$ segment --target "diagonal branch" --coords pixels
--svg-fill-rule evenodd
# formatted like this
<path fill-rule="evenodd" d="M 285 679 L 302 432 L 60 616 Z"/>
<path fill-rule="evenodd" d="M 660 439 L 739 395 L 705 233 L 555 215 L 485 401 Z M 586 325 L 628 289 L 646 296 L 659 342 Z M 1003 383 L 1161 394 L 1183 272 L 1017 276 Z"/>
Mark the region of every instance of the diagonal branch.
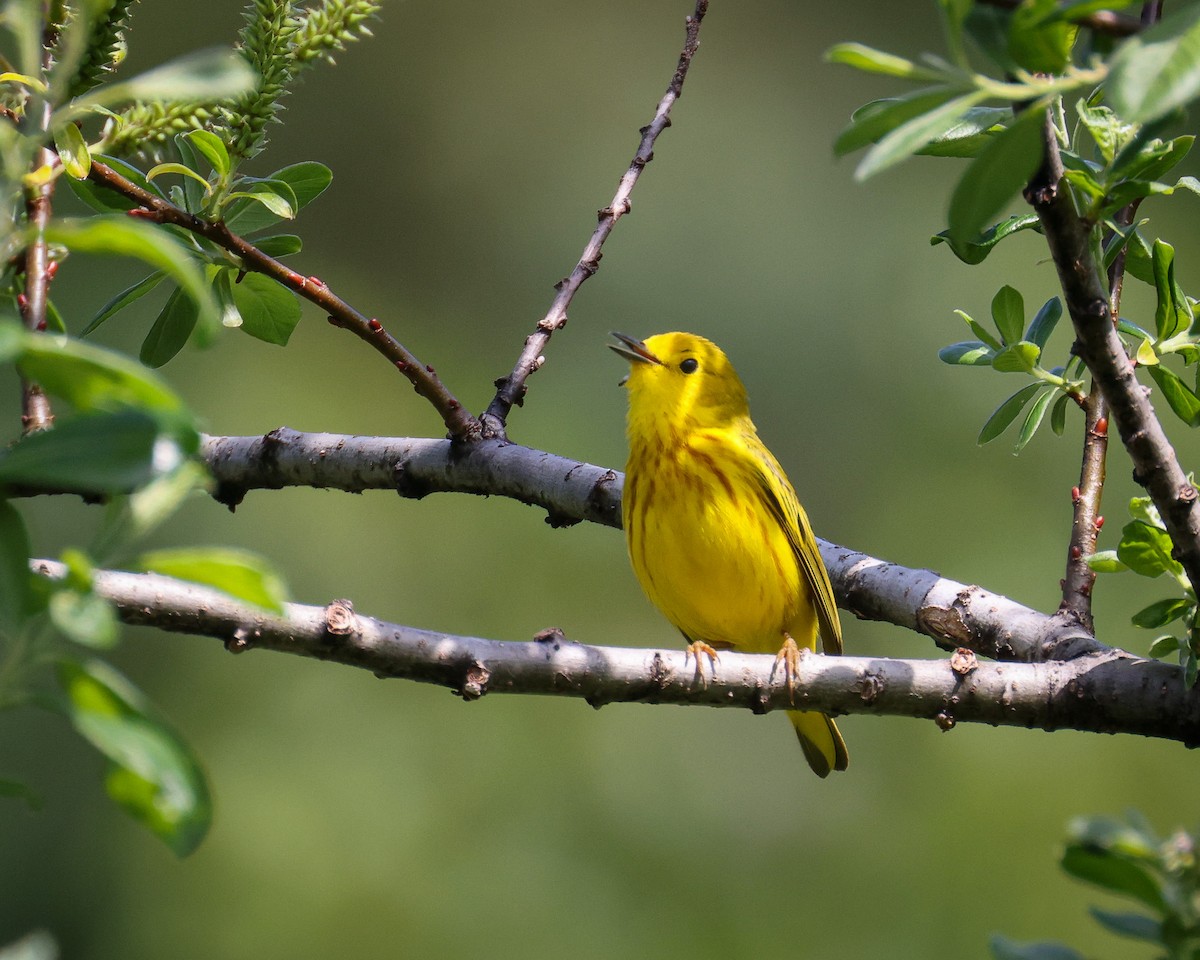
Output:
<path fill-rule="evenodd" d="M 526 381 L 544 362 L 542 352 L 553 333 L 566 325 L 568 308 L 580 286 L 599 269 L 602 246 L 618 220 L 631 209 L 630 195 L 644 168 L 653 158 L 653 147 L 658 137 L 671 122 L 670 113 L 675 101 L 680 97 L 689 67 L 699 45 L 699 29 L 708 6 L 708 0 L 697 0 L 694 13 L 686 18 L 686 40 L 674 74 L 651 122 L 641 129 L 641 140 L 632 162 L 620 181 L 612 202 L 598 211 L 598 224 L 571 274 L 556 284 L 557 293 L 548 311 L 525 341 L 513 371 L 496 381 L 497 393 L 481 418 L 485 436 L 500 438 L 505 437 L 506 421 L 513 406 L 522 404 L 526 390 Z"/>
<path fill-rule="evenodd" d="M 1045 162 L 1025 192 L 1038 217 L 1059 276 L 1066 304 L 1076 332 L 1078 350 L 1103 395 L 1134 468 L 1134 477 L 1147 491 L 1161 515 L 1174 546 L 1174 553 L 1193 584 L 1200 583 L 1200 510 L 1197 506 L 1197 491 L 1183 471 L 1119 337 L 1113 319 L 1105 277 L 1092 243 L 1092 225 L 1079 217 L 1069 187 L 1064 186 L 1062 162 L 1052 125 L 1047 121 L 1044 134 Z"/>
<path fill-rule="evenodd" d="M 485 440 L 463 447 L 444 440 L 309 434 L 281 428 L 263 437 L 205 437 L 200 454 L 217 481 L 216 498 L 232 507 L 238 505 L 248 490 L 304 486 L 359 492 L 369 489 L 390 489 L 415 499 L 437 491 L 504 496 L 547 509 L 549 523 L 559 527 L 584 520 L 619 528 L 623 477 L 619 472 L 503 441 Z M 860 618 L 889 622 L 931 637 L 944 649 L 967 647 L 984 656 L 1011 661 L 1039 661 L 1070 658 L 1104 649 L 1078 622 L 1063 616 L 1048 616 L 977 586 L 968 586 L 927 571 L 900 566 L 824 541 L 818 541 L 840 605 Z"/>
<path fill-rule="evenodd" d="M 325 311 L 331 323 L 356 335 L 389 360 L 412 384 L 415 391 L 431 403 L 442 419 L 452 437 L 464 439 L 478 434 L 478 424 L 437 376 L 433 367 L 423 363 L 386 330 L 377 319 L 366 317 L 333 293 L 327 285 L 316 277 L 304 277 L 261 251 L 250 242 L 229 230 L 223 222 L 205 220 L 186 211 L 135 184 L 102 162 L 92 160 L 89 179 L 139 204 L 140 210 L 130 212 L 156 222 L 175 225 L 205 238 L 238 257 L 244 269 L 264 274 Z"/>
<path fill-rule="evenodd" d="M 802 658 L 794 700 L 775 669 L 772 656 L 723 653 L 709 683 L 697 683 L 694 664 L 680 651 L 587 646 L 569 641 L 558 630 L 545 631 L 531 642 L 507 642 L 424 631 L 355 614 L 349 601 L 335 600 L 324 608 L 289 604 L 281 617 L 248 609 L 217 591 L 155 575 L 97 571 L 93 588 L 113 604 L 122 620 L 174 632 L 217 637 L 234 653 L 260 648 L 360 667 L 381 676 L 403 678 L 447 686 L 468 701 L 493 693 L 542 694 L 582 698 L 595 707 L 618 701 L 740 707 L 758 713 L 795 706 L 836 714 L 863 713 L 932 719 L 945 731 L 962 722 L 1113 733 L 1122 732 L 1178 740 L 1190 746 L 1200 743 L 1200 694 L 1185 688 L 1180 668 L 1107 650 L 1066 661 L 1021 664 L 980 662 L 966 650 L 942 661 L 810 656 Z M 63 579 L 66 567 L 51 561 L 34 561 L 34 572 L 50 579 Z"/>

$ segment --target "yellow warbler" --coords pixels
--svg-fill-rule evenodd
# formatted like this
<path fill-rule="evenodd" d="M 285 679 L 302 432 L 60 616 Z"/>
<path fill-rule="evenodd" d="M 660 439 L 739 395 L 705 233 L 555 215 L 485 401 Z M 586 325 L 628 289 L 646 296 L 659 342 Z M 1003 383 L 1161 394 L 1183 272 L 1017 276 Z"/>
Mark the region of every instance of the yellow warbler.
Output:
<path fill-rule="evenodd" d="M 726 355 L 713 342 L 692 334 L 674 331 L 640 341 L 617 332 L 611 348 L 630 361 L 628 431 L 630 449 L 623 496 L 623 524 L 633 570 L 649 598 L 683 634 L 693 655 L 715 662 L 719 648 L 759 653 L 775 651 L 792 688 L 801 650 L 815 650 L 819 632 L 826 654 L 841 654 L 842 636 L 830 581 L 806 515 L 782 468 L 760 439 L 750 417 L 746 390 Z M 788 711 L 807 760 L 819 777 L 847 768 L 846 746 L 832 719 L 816 711 Z"/>

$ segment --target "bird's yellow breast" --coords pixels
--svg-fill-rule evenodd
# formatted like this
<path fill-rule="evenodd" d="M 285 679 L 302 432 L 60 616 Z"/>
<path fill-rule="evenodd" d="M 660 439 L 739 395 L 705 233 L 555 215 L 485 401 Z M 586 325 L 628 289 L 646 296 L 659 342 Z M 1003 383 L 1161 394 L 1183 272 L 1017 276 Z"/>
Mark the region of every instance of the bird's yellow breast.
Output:
<path fill-rule="evenodd" d="M 786 629 L 801 646 L 815 644 L 816 625 L 806 586 L 787 534 L 764 507 L 755 479 L 743 473 L 737 461 L 713 455 L 715 451 L 727 451 L 734 439 L 700 430 L 677 444 L 650 443 L 631 449 L 622 507 L 632 568 L 652 602 L 689 638 L 752 652 L 776 652 Z"/>

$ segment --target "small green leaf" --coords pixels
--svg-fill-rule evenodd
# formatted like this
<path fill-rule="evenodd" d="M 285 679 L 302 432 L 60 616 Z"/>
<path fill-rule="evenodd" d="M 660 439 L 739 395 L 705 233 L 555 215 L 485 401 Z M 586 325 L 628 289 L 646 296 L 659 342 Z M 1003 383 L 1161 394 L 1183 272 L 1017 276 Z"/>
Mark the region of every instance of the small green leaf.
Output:
<path fill-rule="evenodd" d="M 1009 26 L 1008 55 L 1024 69 L 1032 73 L 1060 73 L 1069 60 L 1077 28 L 1069 22 L 1059 18 L 1057 0 L 1025 0 L 1013 11 Z"/>
<path fill-rule="evenodd" d="M 993 350 L 985 344 L 979 341 L 965 341 L 949 345 L 940 349 L 938 356 L 946 364 L 975 366 L 984 365 L 990 365 L 995 354 Z"/>
<path fill-rule="evenodd" d="M 1041 349 L 1035 344 L 1021 341 L 1007 346 L 996 355 L 992 362 L 993 368 L 999 372 L 1030 373 L 1036 366 L 1041 354 Z"/>
<path fill-rule="evenodd" d="M 9 627 L 18 628 L 34 607 L 29 564 L 31 549 L 28 535 L 20 515 L 8 501 L 0 498 L 0 636 L 4 635 Z"/>
<path fill-rule="evenodd" d="M 207 130 L 193 130 L 183 135 L 190 141 L 197 151 L 203 155 L 219 178 L 223 179 L 228 176 L 232 168 L 228 151 L 224 143 L 218 136 Z"/>
<path fill-rule="evenodd" d="M 232 200 L 243 198 L 262 205 L 278 219 L 294 219 L 297 206 L 295 195 L 291 187 L 284 181 L 261 180 L 249 178 L 245 178 L 238 181 L 236 190 L 228 196 Z"/>
<path fill-rule="evenodd" d="M 829 49 L 825 55 L 826 62 L 846 65 L 864 72 L 914 80 L 943 81 L 945 77 L 942 72 L 919 66 L 911 61 L 898 56 L 871 48 L 858 43 L 840 43 Z"/>
<path fill-rule="evenodd" d="M 268 181 L 286 183 L 293 191 L 295 202 L 293 208 L 294 213 L 304 208 L 328 188 L 332 180 L 332 173 L 328 167 L 316 161 L 304 161 L 281 168 L 270 175 Z M 225 222 L 231 230 L 243 236 L 277 223 L 281 219 L 260 203 L 244 198 L 236 201 L 226 211 Z"/>
<path fill-rule="evenodd" d="M 69 177 L 66 183 L 74 194 L 88 206 L 100 213 L 123 213 L 141 205 L 121 194 L 88 180 L 77 180 Z M 144 173 L 122 159 L 102 155 L 97 158 L 127 179 L 143 189 L 164 199 L 164 195 L 158 186 L 147 180 Z"/>
<path fill-rule="evenodd" d="M 1046 343 L 1062 315 L 1062 307 L 1061 300 L 1057 297 L 1052 297 L 1041 307 L 1031 322 L 1025 334 L 1024 339 L 1044 349 Z"/>
<path fill-rule="evenodd" d="M 1200 7 L 1187 6 L 1169 15 L 1147 30 L 1124 41 L 1111 63 L 1109 77 L 1106 84 L 1108 100 L 1118 115 L 1127 122 L 1147 123 L 1184 106 L 1200 92 Z"/>
<path fill-rule="evenodd" d="M 1011 344 L 1021 340 L 1021 332 L 1024 325 L 1024 307 L 1022 295 L 1013 287 L 1005 285 L 995 294 L 991 306 L 993 320 L 1005 344 Z"/>
<path fill-rule="evenodd" d="M 202 178 L 200 182 L 193 178 L 187 177 L 182 181 L 182 185 L 172 187 L 172 202 L 193 214 L 201 215 L 206 212 L 204 208 L 206 199 L 209 193 L 208 182 Z M 173 139 L 183 165 L 192 170 L 197 170 L 201 165 L 201 156 L 190 138 L 183 134 L 178 134 Z"/>
<path fill-rule="evenodd" d="M 259 238 L 254 241 L 254 245 L 263 253 L 274 258 L 280 258 L 302 252 L 302 241 L 299 236 L 288 234 L 279 234 L 266 237 Z"/>
<path fill-rule="evenodd" d="M 87 144 L 78 126 L 73 123 L 68 123 L 57 129 L 54 135 L 55 148 L 63 165 L 64 171 L 71 177 L 77 180 L 86 179 L 91 168 L 91 159 Z"/>
<path fill-rule="evenodd" d="M 1155 910 L 1161 911 L 1165 909 L 1161 888 L 1149 870 L 1141 864 L 1120 856 L 1109 850 L 1084 844 L 1070 843 L 1065 849 L 1061 863 L 1063 870 L 1074 877 L 1097 886 L 1109 892 L 1131 897 Z"/>
<path fill-rule="evenodd" d="M 949 234 L 960 242 L 974 239 L 986 224 L 994 220 L 1008 202 L 1022 190 L 1039 166 L 1042 156 L 1042 128 L 1045 110 L 1030 106 L 1004 131 L 994 136 L 967 168 L 952 195 L 949 208 Z"/>
<path fill-rule="evenodd" d="M 917 151 L 917 155 L 968 158 L 974 158 L 992 136 L 1005 129 L 1005 122 L 1013 116 L 1010 109 L 997 107 L 973 107 L 966 112 L 958 123 Z"/>
<path fill-rule="evenodd" d="M 996 933 L 990 938 L 989 946 L 994 960 L 1086 960 L 1083 956 L 1065 944 L 1054 942 L 1043 942 L 1020 944 Z"/>
<path fill-rule="evenodd" d="M 199 315 L 196 303 L 177 288 L 171 294 L 155 321 L 143 342 L 139 355 L 140 360 L 148 367 L 155 368 L 162 366 L 175 356 L 186 344 L 196 326 Z"/>
<path fill-rule="evenodd" d="M 1175 281 L 1173 247 L 1160 239 L 1156 239 L 1152 248 L 1152 267 L 1157 297 L 1156 314 L 1157 340 L 1167 339 L 1183 328 L 1179 307 L 1179 301 L 1182 296 Z"/>
<path fill-rule="evenodd" d="M 110 798 L 165 842 L 180 857 L 194 851 L 207 833 L 212 819 L 212 805 L 207 783 L 196 757 L 165 721 L 158 717 L 140 692 L 108 665 L 95 661 L 83 663 L 63 659 L 58 665 L 58 679 L 66 697 L 65 710 L 78 733 L 111 761 L 105 782 Z"/>
<path fill-rule="evenodd" d="M 174 173 L 191 179 L 201 185 L 205 195 L 211 191 L 211 185 L 206 178 L 185 164 L 176 162 L 165 162 L 152 167 L 146 174 L 148 180 L 152 180 L 163 174 Z"/>
<path fill-rule="evenodd" d="M 196 302 L 200 314 L 214 322 L 217 316 L 217 305 L 201 270 L 183 245 L 164 229 L 127 218 L 96 217 L 88 219 L 67 219 L 55 221 L 45 232 L 48 242 L 61 243 L 73 251 L 135 257 L 166 273 Z"/>
<path fill-rule="evenodd" d="M 965 95 L 956 97 L 902 124 L 884 135 L 864 157 L 855 173 L 855 178 L 861 182 L 906 159 L 918 150 L 937 138 L 958 123 L 970 108 L 976 106 L 988 97 L 987 91 L 973 91 Z M 974 232 L 982 227 L 982 221 Z"/>
<path fill-rule="evenodd" d="M 256 273 L 248 273 L 232 286 L 233 300 L 242 319 L 242 328 L 244 332 L 262 341 L 282 346 L 286 345 L 301 316 L 301 306 L 295 295 L 267 276 Z"/>
<path fill-rule="evenodd" d="M 1103 550 L 1089 556 L 1085 559 L 1089 568 L 1098 573 L 1118 573 L 1127 571 L 1129 568 L 1119 559 L 1115 550 Z"/>
<path fill-rule="evenodd" d="M 1040 230 L 1040 222 L 1035 214 L 1019 214 L 1011 217 L 989 228 L 974 239 L 963 240 L 952 237 L 949 231 L 944 231 L 931 238 L 930 244 L 946 243 L 957 257 L 968 265 L 975 265 L 982 262 L 1000 241 L 1013 234 L 1028 229 Z"/>
<path fill-rule="evenodd" d="M 1182 645 L 1177 637 L 1170 635 L 1165 635 L 1157 638 L 1152 642 L 1148 650 L 1148 656 L 1153 659 L 1160 659 L 1180 650 Z"/>
<path fill-rule="evenodd" d="M 1132 625 L 1146 629 L 1156 629 L 1185 616 L 1192 608 L 1193 602 L 1185 598 L 1167 598 L 1151 604 L 1134 614 L 1131 619 Z"/>
<path fill-rule="evenodd" d="M 51 596 L 48 607 L 51 621 L 62 634 L 74 642 L 96 649 L 107 649 L 116 645 L 119 633 L 118 622 L 115 612 L 107 600 L 93 592 L 81 592 L 65 588 L 55 591 Z"/>
<path fill-rule="evenodd" d="M 1042 421 L 1046 411 L 1056 391 L 1048 388 L 1036 401 L 1030 409 L 1023 424 L 1014 448 L 1014 455 L 1019 454 L 1032 438 Z"/>
<path fill-rule="evenodd" d="M 1110 164 L 1121 148 L 1132 139 L 1137 130 L 1137 125 L 1124 123 L 1110 108 L 1102 105 L 1089 105 L 1086 101 L 1081 99 L 1076 104 L 1077 115 L 1090 134 L 1106 164 Z"/>
<path fill-rule="evenodd" d="M 158 425 L 154 419 L 142 413 L 132 410 L 111 414 L 85 414 L 59 419 L 53 429 L 29 435 L 7 450 L 0 458 L 0 484 L 89 493 L 120 493 L 145 483 L 157 472 L 155 462 Z"/>
<path fill-rule="evenodd" d="M 165 275 L 162 271 L 155 271 L 119 293 L 106 303 L 81 333 L 81 337 L 87 336 L 114 315 L 151 291 L 164 279 Z"/>
<path fill-rule="evenodd" d="M 1041 383 L 1033 383 L 1025 386 L 1005 400 L 991 415 L 984 425 L 977 440 L 978 445 L 986 444 L 1000 435 L 1019 414 L 1024 407 L 1043 386 Z"/>
<path fill-rule="evenodd" d="M 211 547 L 161 550 L 145 553 L 138 558 L 137 565 L 139 569 L 191 582 L 204 584 L 245 602 L 278 614 L 282 613 L 287 594 L 282 580 L 275 570 L 261 557 L 253 553 L 227 548 Z"/>
<path fill-rule="evenodd" d="M 1140 575 L 1153 578 L 1169 572 L 1173 575 L 1182 574 L 1182 567 L 1172 556 L 1172 543 L 1166 531 L 1139 520 L 1133 520 L 1123 528 L 1122 538 L 1117 549 L 1117 556 L 1127 567 Z"/>
<path fill-rule="evenodd" d="M 1172 371 L 1160 363 L 1145 368 L 1159 387 L 1173 412 L 1183 421 L 1191 427 L 1200 426 L 1200 398 Z"/>
<path fill-rule="evenodd" d="M 1065 430 L 1066 422 L 1066 413 L 1070 397 L 1066 394 L 1061 394 L 1055 403 L 1051 411 L 1051 427 L 1054 433 L 1058 436 L 1062 436 Z"/>
<path fill-rule="evenodd" d="M 998 351 L 1002 348 L 1002 344 L 997 338 L 993 336 L 980 324 L 962 310 L 957 309 L 953 312 L 966 322 L 969 328 L 979 340 L 988 346 L 994 351 Z"/>
<path fill-rule="evenodd" d="M 118 353 L 76 340 L 35 334 L 23 334 L 23 347 L 18 363 L 21 373 L 39 383 L 49 392 L 65 399 L 79 410 L 115 411 L 134 407 L 164 414 L 182 414 L 185 409 L 181 400 L 166 384 L 140 364 Z"/>

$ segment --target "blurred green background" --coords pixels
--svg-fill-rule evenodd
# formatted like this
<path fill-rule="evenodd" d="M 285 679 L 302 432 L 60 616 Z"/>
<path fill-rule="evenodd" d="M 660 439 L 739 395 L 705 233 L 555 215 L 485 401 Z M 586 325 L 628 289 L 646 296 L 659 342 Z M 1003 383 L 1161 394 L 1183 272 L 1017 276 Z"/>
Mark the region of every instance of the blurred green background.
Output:
<path fill-rule="evenodd" d="M 1200 772 L 1179 743 L 962 725 L 945 735 L 931 723 L 854 716 L 841 721 L 853 760 L 849 772 L 821 783 L 808 772 L 785 722 L 728 711 L 615 705 L 596 713 L 577 700 L 491 697 L 466 705 L 444 690 L 258 651 L 231 658 L 216 641 L 130 630 L 116 662 L 161 705 L 205 761 L 217 799 L 216 824 L 197 854 L 182 862 L 105 800 L 99 759 L 57 719 L 28 710 L 0 723 L 0 775 L 26 780 L 47 797 L 40 813 L 0 800 L 0 944 L 44 926 L 71 959 L 173 957 L 985 957 L 988 933 L 1067 940 L 1089 953 L 1149 955 L 1099 933 L 1084 909 L 1096 898 L 1057 870 L 1057 849 L 1071 816 L 1141 807 L 1162 830 L 1195 825 Z M 909 55 L 941 46 L 934 4 L 714 2 L 684 95 L 624 218 L 509 426 L 516 441 L 607 466 L 624 464 L 622 364 L 603 347 L 610 328 L 638 335 L 687 328 L 721 342 L 748 383 L 759 428 L 791 475 L 821 536 L 896 562 L 932 568 L 1048 611 L 1056 606 L 1078 463 L 1077 423 L 1063 440 L 1041 435 L 1016 459 L 1009 438 L 978 449 L 979 425 L 1019 381 L 939 364 L 936 349 L 965 335 L 954 307 L 982 317 L 997 286 L 1012 281 L 1033 309 L 1056 290 L 1041 238 L 1025 233 L 981 267 L 967 268 L 927 238 L 940 229 L 957 160 L 919 159 L 862 186 L 830 145 L 856 105 L 902 89 L 822 62 L 831 43 L 855 39 Z M 335 184 L 297 223 L 307 249 L 291 263 L 380 320 L 478 411 L 591 234 L 675 65 L 691 0 L 490 3 L 392 2 L 367 41 L 305 75 L 254 174 L 308 158 L 331 165 Z M 154 543 L 238 543 L 265 553 L 284 571 L 299 602 L 351 597 L 360 612 L 427 628 L 519 640 L 553 624 L 581 642 L 676 646 L 679 638 L 640 594 L 616 531 L 585 525 L 552 531 L 539 511 L 500 499 L 291 491 L 251 494 L 236 513 L 197 498 Z M 215 434 L 262 433 L 278 426 L 349 433 L 440 436 L 440 421 L 381 360 L 308 306 L 290 347 L 281 351 L 232 332 L 207 352 L 187 351 L 165 369 Z M 138 6 L 128 66 L 138 70 L 185 51 L 230 40 L 241 24 L 237 1 L 158 2 Z M 140 271 L 132 263 L 75 259 L 61 273 L 53 293 L 74 328 Z M 1097 590 L 1102 639 L 1142 651 L 1153 635 L 1128 627 L 1128 615 L 1162 592 L 1114 577 Z M 49 556 L 95 523 L 95 511 L 69 501 L 23 504 L 39 552 Z M 931 642 L 901 629 L 847 620 L 848 653 L 939 657 Z M 1178 249 L 1185 288 L 1196 248 L 1194 199 L 1142 208 Z M 1113 451 L 1104 545 L 1115 546 L 1131 490 L 1124 453 Z M 151 304 L 108 325 L 104 342 L 134 346 L 154 315 Z M 17 429 L 16 383 L 5 372 L 6 438 Z M 1169 422 L 1186 466 L 1196 466 L 1196 440 Z M 1134 288 L 1125 314 L 1144 321 L 1147 298 Z"/>

